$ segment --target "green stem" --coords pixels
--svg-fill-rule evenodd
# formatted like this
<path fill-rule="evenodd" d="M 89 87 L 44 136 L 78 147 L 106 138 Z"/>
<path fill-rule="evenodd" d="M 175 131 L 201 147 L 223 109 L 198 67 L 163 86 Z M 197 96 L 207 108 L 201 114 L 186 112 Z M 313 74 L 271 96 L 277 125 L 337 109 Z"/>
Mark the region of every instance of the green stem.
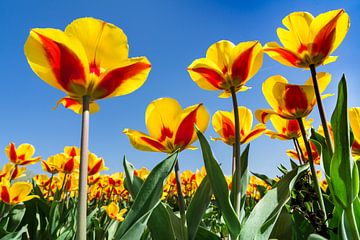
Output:
<path fill-rule="evenodd" d="M 48 197 L 47 195 L 49 202 L 50 200 L 50 198 L 51 186 L 53 178 L 53 175 L 55 174 L 51 173 L 50 181 L 49 185 L 48 194 L 47 193 Z"/>
<path fill-rule="evenodd" d="M 352 235 L 352 239 L 360 239 L 360 237 L 356 222 L 355 216 L 353 211 L 353 207 L 351 204 L 351 206 L 345 209 L 345 216 L 348 222 L 350 230 Z"/>
<path fill-rule="evenodd" d="M 237 99 L 236 92 L 234 87 L 231 87 L 230 89 L 232 97 L 234 115 L 235 133 L 235 142 L 233 150 L 234 151 L 233 156 L 233 166 L 235 166 L 235 170 L 234 168 L 233 170 L 232 189 L 234 198 L 233 199 L 233 207 L 234 207 L 238 217 L 240 218 L 241 195 L 240 187 L 241 175 L 241 169 L 240 148 L 240 125 L 238 109 L 238 104 Z"/>
<path fill-rule="evenodd" d="M 323 220 L 327 227 L 327 215 L 323 198 L 320 186 L 318 181 L 313 158 L 311 148 L 309 142 L 307 141 L 305 128 L 303 123 L 302 118 L 299 118 L 297 119 L 300 127 L 303 138 L 306 148 L 308 155 L 308 161 L 310 165 L 312 179 L 314 183 L 315 187 L 315 190 L 318 196 L 319 200 L 320 207 L 323 213 Z"/>
<path fill-rule="evenodd" d="M 300 154 L 299 147 L 297 144 L 296 139 L 297 138 L 293 138 L 293 142 L 296 150 L 300 165 L 302 165 L 302 159 L 303 159 Z"/>
<path fill-rule="evenodd" d="M 333 149 L 331 140 L 328 127 L 325 113 L 319 89 L 316 73 L 316 69 L 314 64 L 312 64 L 308 67 L 310 67 L 313 84 L 317 102 L 319 113 L 326 141 L 328 149 L 332 156 L 333 152 Z"/>
<path fill-rule="evenodd" d="M 175 168 L 176 184 L 178 196 L 178 203 L 180 214 L 182 225 L 181 227 L 182 231 L 182 236 L 187 236 L 187 234 L 185 230 L 186 224 L 185 205 L 184 196 L 183 198 L 181 183 L 179 166 L 178 159 L 177 160 L 175 166 Z"/>
<path fill-rule="evenodd" d="M 88 164 L 88 151 L 89 129 L 89 114 L 90 96 L 83 96 L 82 128 L 81 135 L 80 161 L 79 191 L 78 213 L 77 216 L 77 240 L 86 240 L 86 229 L 87 207 L 87 186 Z"/>

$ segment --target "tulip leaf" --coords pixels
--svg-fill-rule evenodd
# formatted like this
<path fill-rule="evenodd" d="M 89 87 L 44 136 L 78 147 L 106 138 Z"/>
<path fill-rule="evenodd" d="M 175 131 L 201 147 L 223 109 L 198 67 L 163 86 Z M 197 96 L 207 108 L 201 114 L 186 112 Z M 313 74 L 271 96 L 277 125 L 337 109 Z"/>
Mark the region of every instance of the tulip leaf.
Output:
<path fill-rule="evenodd" d="M 268 185 L 272 186 L 277 182 L 267 176 L 266 175 L 252 172 L 250 173 L 262 180 L 266 182 Z"/>
<path fill-rule="evenodd" d="M 196 127 L 196 132 L 201 146 L 204 162 L 208 178 L 209 178 L 210 184 L 215 196 L 216 201 L 222 213 L 227 226 L 231 235 L 233 239 L 236 239 L 240 231 L 240 223 L 236 214 L 230 202 L 228 187 L 226 180 L 222 171 L 217 161 L 213 155 L 212 151 L 208 142 L 202 133 Z"/>
<path fill-rule="evenodd" d="M 153 211 L 147 224 L 150 231 L 153 239 L 164 240 L 170 240 L 175 239 L 173 234 L 172 227 L 167 210 L 163 203 L 160 203 Z M 133 198 L 135 198 L 144 182 L 143 180 L 134 174 L 134 167 L 131 163 L 127 161 L 124 156 L 123 163 L 126 177 L 124 181 L 124 184 L 127 190 L 129 191 Z"/>
<path fill-rule="evenodd" d="M 310 234 L 307 239 L 308 240 L 324 240 L 328 239 L 323 237 L 323 236 L 313 233 L 314 234 Z"/>
<path fill-rule="evenodd" d="M 280 179 L 275 188 L 269 190 L 265 196 L 257 203 L 247 219 L 244 223 L 241 229 L 240 235 L 240 239 L 268 239 L 279 216 L 282 210 L 285 205 L 290 199 L 290 194 L 297 179 L 302 173 L 308 169 L 308 165 L 302 165 L 290 171 Z"/>
<path fill-rule="evenodd" d="M 210 183 L 207 176 L 205 176 L 197 190 L 192 198 L 192 199 L 186 213 L 187 224 L 188 228 L 188 236 L 189 240 L 193 240 L 195 237 L 200 223 L 203 216 L 206 211 L 211 199 L 212 193 L 213 195 Z"/>
<path fill-rule="evenodd" d="M 114 239 L 121 239 L 131 235 L 131 237 L 133 232 L 138 232 L 138 230 L 144 229 L 151 214 L 155 207 L 160 203 L 160 199 L 162 195 L 163 191 L 163 184 L 165 180 L 172 170 L 176 162 L 178 153 L 175 152 L 157 165 L 154 168 L 150 173 L 143 185 L 141 187 L 136 197 L 134 202 L 129 211 L 125 219 L 116 233 Z M 141 234 L 136 237 L 140 238 Z"/>
<path fill-rule="evenodd" d="M 330 182 L 333 193 L 335 197 L 335 202 L 343 208 L 348 208 L 352 203 L 359 192 L 359 179 L 357 167 L 352 158 L 351 153 L 350 134 L 348 118 L 347 99 L 347 88 L 344 74 L 338 86 L 338 97 L 336 107 L 333 113 L 331 120 L 334 136 L 334 152 L 330 166 Z"/>
<path fill-rule="evenodd" d="M 195 238 L 195 240 L 221 240 L 221 238 L 215 234 L 208 230 L 203 227 L 200 226 L 197 231 Z"/>
<path fill-rule="evenodd" d="M 0 240 L 20 240 L 24 238 L 22 238 L 23 234 L 27 232 L 27 225 L 25 225 L 17 232 L 13 232 L 9 233 L 1 238 Z"/>
<path fill-rule="evenodd" d="M 317 150 L 317 152 L 321 154 L 323 167 L 324 167 L 324 170 L 327 176 L 330 176 L 330 166 L 331 162 L 332 154 L 329 150 L 326 142 L 325 137 L 324 137 L 318 133 L 312 128 L 311 130 L 311 134 L 310 141 L 313 142 Z"/>
<path fill-rule="evenodd" d="M 8 216 L 7 216 L 9 219 L 8 226 L 6 230 L 10 232 L 14 232 L 20 224 L 25 214 L 26 209 L 25 205 L 15 205 L 11 210 Z"/>

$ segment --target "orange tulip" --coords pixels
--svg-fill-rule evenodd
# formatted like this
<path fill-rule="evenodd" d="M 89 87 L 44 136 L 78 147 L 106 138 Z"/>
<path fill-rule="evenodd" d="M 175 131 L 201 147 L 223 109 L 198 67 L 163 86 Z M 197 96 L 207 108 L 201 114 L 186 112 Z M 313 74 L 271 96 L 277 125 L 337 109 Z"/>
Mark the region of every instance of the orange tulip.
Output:
<path fill-rule="evenodd" d="M 33 156 L 35 152 L 35 148 L 30 144 L 24 143 L 26 144 L 22 144 L 17 148 L 16 148 L 14 143 L 10 143 L 5 149 L 6 154 L 10 161 L 15 164 L 18 165 L 22 165 L 33 164 L 39 161 L 40 161 L 41 157 L 31 157 Z"/>
<path fill-rule="evenodd" d="M 197 138 L 197 137 L 194 127 L 195 123 L 202 133 L 204 132 L 208 125 L 209 115 L 205 108 L 202 104 L 198 104 L 188 107 L 183 110 L 177 101 L 171 98 L 162 98 L 152 101 L 147 108 L 145 120 L 149 135 L 146 134 L 139 131 L 128 129 L 124 129 L 124 133 L 128 136 L 133 147 L 140 150 L 147 151 L 151 151 L 171 153 L 178 149 L 183 150 L 186 148 L 195 148 L 190 146 Z"/>
<path fill-rule="evenodd" d="M 276 131 L 268 130 L 264 133 L 267 135 L 271 137 L 272 138 L 276 138 L 282 140 L 292 140 L 292 139 L 301 137 L 301 132 L 299 124 L 297 120 L 292 119 L 288 120 L 281 117 L 277 115 L 272 115 L 271 117 L 270 115 L 270 120 Z M 309 120 L 305 122 L 305 128 L 307 129 L 311 128 L 311 124 L 313 120 L 314 119 L 309 119 Z"/>
<path fill-rule="evenodd" d="M 245 85 L 257 72 L 260 68 L 262 64 L 262 60 L 263 52 L 261 44 L 257 41 L 242 42 L 235 46 L 231 41 L 223 40 L 212 44 L 207 51 L 206 58 L 197 59 L 187 68 L 191 77 L 196 83 L 200 87 L 206 90 L 221 90 L 225 91 L 218 97 L 229 97 L 231 94 L 229 89 L 234 88 L 237 93 L 237 91 L 244 91 L 248 89 Z"/>
<path fill-rule="evenodd" d="M 151 67 L 150 62 L 144 57 L 128 58 L 128 47 L 127 38 L 121 29 L 112 24 L 93 18 L 80 18 L 75 20 L 65 28 L 65 32 L 57 29 L 46 28 L 42 29 L 38 28 L 32 29 L 25 44 L 24 50 L 29 64 L 33 71 L 44 81 L 50 85 L 66 93 L 68 96 L 61 99 L 58 103 L 78 113 L 82 113 L 82 96 L 90 96 L 90 112 L 96 112 L 99 108 L 94 100 L 113 97 L 131 93 L 143 85 L 147 77 Z"/>
<path fill-rule="evenodd" d="M 308 116 L 316 103 L 316 98 L 311 78 L 310 77 L 304 85 L 299 85 L 289 84 L 285 78 L 279 75 L 268 78 L 262 85 L 262 90 L 265 97 L 272 109 L 260 109 L 255 112 L 255 115 L 258 120 L 263 123 L 267 122 L 272 114 L 278 115 L 286 119 L 296 119 Z M 327 73 L 318 73 L 317 76 L 321 93 L 325 90 L 331 79 L 331 75 Z M 323 95 L 323 98 L 330 96 L 330 94 Z"/>
<path fill-rule="evenodd" d="M 337 57 L 331 56 L 330 55 L 340 44 L 346 35 L 350 24 L 348 15 L 343 9 L 339 9 L 320 14 L 314 18 L 309 12 L 294 12 L 285 17 L 282 21 L 287 29 L 279 28 L 276 30 L 281 43 L 283 44 L 283 47 L 275 42 L 267 43 L 264 47 L 264 51 L 273 59 L 287 66 L 303 68 L 307 68 L 311 65 L 317 66 L 322 64 L 326 64 L 335 61 Z"/>
<path fill-rule="evenodd" d="M 232 146 L 235 142 L 235 131 L 234 114 L 232 110 L 232 112 L 222 111 L 217 111 L 213 116 L 212 120 L 212 124 L 214 129 L 222 138 L 212 138 L 212 140 L 221 140 L 225 143 Z M 240 118 L 239 117 L 240 127 L 240 143 L 243 144 L 247 143 L 255 139 L 261 135 L 267 130 L 264 124 L 257 124 L 252 131 L 251 129 L 253 121 L 253 116 L 251 110 L 241 105 L 238 109 Z"/>
<path fill-rule="evenodd" d="M 16 204 L 30 200 L 34 198 L 38 198 L 38 196 L 34 195 L 29 195 L 33 188 L 32 184 L 25 182 L 18 182 L 14 183 L 10 188 L 10 186 L 9 182 L 5 182 L 3 181 L 0 186 L 0 200 L 5 203 L 13 205 Z"/>

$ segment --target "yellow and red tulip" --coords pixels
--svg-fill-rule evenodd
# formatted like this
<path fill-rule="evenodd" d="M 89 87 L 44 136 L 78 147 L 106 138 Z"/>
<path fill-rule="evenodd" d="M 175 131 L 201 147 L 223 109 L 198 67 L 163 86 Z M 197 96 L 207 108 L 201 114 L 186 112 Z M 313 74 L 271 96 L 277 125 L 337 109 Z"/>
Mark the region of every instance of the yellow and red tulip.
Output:
<path fill-rule="evenodd" d="M 257 41 L 242 42 L 235 46 L 232 42 L 226 40 L 222 40 L 211 45 L 207 51 L 205 58 L 196 59 L 188 68 L 189 74 L 199 87 L 208 90 L 221 90 L 224 92 L 218 97 L 229 97 L 231 94 L 229 89 L 233 88 L 237 91 L 244 91 L 248 89 L 245 85 L 257 72 L 262 65 L 262 60 L 263 52 L 261 44 Z"/>
<path fill-rule="evenodd" d="M 3 178 L 9 180 L 14 180 L 19 178 L 25 176 L 26 167 L 21 167 L 17 165 L 14 165 L 10 163 L 6 163 L 8 164 L 5 164 L 2 170 L 0 170 L 0 182 Z"/>
<path fill-rule="evenodd" d="M 108 170 L 107 166 L 106 168 L 105 166 L 104 159 L 97 157 L 94 153 L 90 153 L 89 151 L 88 160 L 88 175 L 90 176 L 99 173 L 99 172 L 104 170 Z"/>
<path fill-rule="evenodd" d="M 39 161 L 40 161 L 41 157 L 33 157 L 33 156 L 35 152 L 35 148 L 30 144 L 24 143 L 26 144 L 22 144 L 16 148 L 14 143 L 10 143 L 5 149 L 6 154 L 10 161 L 14 164 L 18 165 L 22 165 L 33 164 Z"/>
<path fill-rule="evenodd" d="M 44 81 L 50 85 L 64 92 L 68 95 L 57 103 L 62 104 L 66 107 L 78 113 L 82 113 L 82 96 L 90 96 L 90 112 L 96 112 L 99 108 L 94 100 L 119 96 L 131 93 L 140 87 L 145 81 L 149 73 L 151 66 L 150 62 L 144 57 L 128 58 L 128 45 L 127 38 L 121 29 L 112 24 L 103 21 L 98 19 L 86 17 L 77 19 L 67 26 L 64 31 L 50 28 L 38 28 L 32 29 L 25 44 L 24 50 L 29 64 L 33 71 Z"/>
<path fill-rule="evenodd" d="M 320 155 L 317 150 L 315 144 L 310 141 L 309 142 L 314 163 L 318 165 L 320 165 Z M 299 145 L 301 150 L 303 154 L 305 159 L 301 159 L 305 162 L 308 162 L 309 159 L 307 150 L 306 149 L 303 138 L 298 138 Z M 288 156 L 294 159 L 299 160 L 299 158 L 298 154 L 296 150 L 287 150 L 286 152 Z"/>
<path fill-rule="evenodd" d="M 346 35 L 350 25 L 348 14 L 342 9 L 338 9 L 323 13 L 314 18 L 309 12 L 294 12 L 285 17 L 282 22 L 287 29 L 282 28 L 278 28 L 277 32 L 279 39 L 283 46 L 281 46 L 276 42 L 267 43 L 264 47 L 264 51 L 273 59 L 287 66 L 303 68 L 309 68 L 310 65 L 319 66 L 317 65 L 326 64 L 335 61 L 336 57 L 330 55 L 341 43 Z"/>
<path fill-rule="evenodd" d="M 106 210 L 106 212 L 108 216 L 112 219 L 114 219 L 120 222 L 122 222 L 124 219 L 124 215 L 127 211 L 127 209 L 125 208 L 120 210 L 119 206 L 114 202 L 111 202 L 109 205 L 101 207 Z"/>
<path fill-rule="evenodd" d="M 146 134 L 142 132 L 130 129 L 124 129 L 124 133 L 128 136 L 133 147 L 140 150 L 171 153 L 178 149 L 183 150 L 186 148 L 194 148 L 190 146 L 197 138 L 194 126 L 196 124 L 200 131 L 204 132 L 208 125 L 209 115 L 202 103 L 198 104 L 182 109 L 179 103 L 175 99 L 169 98 L 161 98 L 151 102 L 147 108 L 145 116 L 146 127 L 147 127 L 149 134 Z"/>
<path fill-rule="evenodd" d="M 0 200 L 5 203 L 13 205 L 30 200 L 34 198 L 38 198 L 38 196 L 36 195 L 29 195 L 31 192 L 33 188 L 32 184 L 25 182 L 17 182 L 10 186 L 10 183 L 3 180 L 0 186 Z"/>
<path fill-rule="evenodd" d="M 213 116 L 212 120 L 212 124 L 214 129 L 220 136 L 220 138 L 211 138 L 214 140 L 221 140 L 225 143 L 232 146 L 235 142 L 235 127 L 234 114 L 232 110 L 232 112 L 222 111 L 217 111 Z M 240 138 L 240 143 L 243 144 L 247 143 L 255 139 L 261 135 L 267 130 L 264 124 L 258 124 L 251 130 L 253 122 L 253 115 L 250 109 L 243 106 L 238 107 L 239 112 Z"/>
<path fill-rule="evenodd" d="M 301 132 L 300 127 L 297 120 L 292 119 L 288 120 L 281 117 L 277 115 L 270 115 L 270 120 L 276 131 L 268 130 L 264 133 L 267 135 L 271 137 L 272 138 L 276 138 L 282 140 L 292 140 L 292 139 L 301 137 Z M 314 119 L 310 119 L 306 121 L 305 120 L 304 126 L 305 124 L 305 129 L 307 129 L 311 128 L 311 124 L 313 120 Z"/>
<path fill-rule="evenodd" d="M 258 120 L 263 123 L 267 122 L 272 114 L 278 115 L 286 119 L 296 119 L 308 116 L 316 103 L 316 98 L 311 77 L 306 81 L 305 85 L 301 85 L 289 84 L 286 78 L 279 75 L 276 75 L 268 78 L 262 85 L 262 90 L 265 97 L 272 109 L 260 109 L 255 112 L 255 115 Z M 324 91 L 330 82 L 331 78 L 330 74 L 321 72 L 317 74 L 318 82 L 321 94 Z M 324 98 L 330 96 L 330 94 L 321 96 Z"/>
<path fill-rule="evenodd" d="M 352 154 L 355 160 L 359 160 L 360 158 L 360 109 L 359 107 L 349 108 L 349 120 L 350 124 L 354 137 L 354 141 L 352 145 Z"/>

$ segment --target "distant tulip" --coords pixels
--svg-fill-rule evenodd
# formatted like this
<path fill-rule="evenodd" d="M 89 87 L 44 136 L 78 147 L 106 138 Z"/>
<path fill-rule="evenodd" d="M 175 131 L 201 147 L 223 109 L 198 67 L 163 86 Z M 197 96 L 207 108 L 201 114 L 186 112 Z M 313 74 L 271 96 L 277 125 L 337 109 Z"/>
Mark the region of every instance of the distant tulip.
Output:
<path fill-rule="evenodd" d="M 16 148 L 14 143 L 10 143 L 5 149 L 6 154 L 9 159 L 13 164 L 20 165 L 24 165 L 33 164 L 39 161 L 40 161 L 41 157 L 31 157 L 33 156 L 35 152 L 35 148 L 30 144 L 24 143 L 26 144 L 22 144 Z"/>
<path fill-rule="evenodd" d="M 354 141 L 352 147 L 352 154 L 355 160 L 359 160 L 360 158 L 360 109 L 359 107 L 349 108 L 349 118 L 350 124 L 354 137 Z"/>

